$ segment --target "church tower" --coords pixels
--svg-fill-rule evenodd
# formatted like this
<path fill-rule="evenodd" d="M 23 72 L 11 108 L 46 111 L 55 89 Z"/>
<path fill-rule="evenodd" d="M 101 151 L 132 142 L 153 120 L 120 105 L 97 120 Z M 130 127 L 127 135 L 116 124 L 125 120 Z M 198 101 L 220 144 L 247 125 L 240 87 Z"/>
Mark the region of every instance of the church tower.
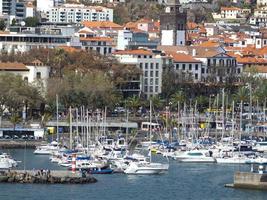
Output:
<path fill-rule="evenodd" d="M 171 46 L 185 45 L 186 39 L 186 30 L 187 14 L 185 10 L 183 10 L 179 2 L 179 0 L 166 0 L 166 3 L 165 12 L 160 15 L 160 39 L 161 45 L 173 45 Z"/>

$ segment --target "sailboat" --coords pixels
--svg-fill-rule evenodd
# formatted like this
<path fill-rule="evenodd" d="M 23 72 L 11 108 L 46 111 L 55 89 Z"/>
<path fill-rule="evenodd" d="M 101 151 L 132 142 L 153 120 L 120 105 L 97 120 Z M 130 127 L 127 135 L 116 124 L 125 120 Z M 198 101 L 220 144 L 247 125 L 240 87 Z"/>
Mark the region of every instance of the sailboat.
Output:
<path fill-rule="evenodd" d="M 130 162 L 129 166 L 124 170 L 124 173 L 128 174 L 132 174 L 139 175 L 139 174 L 146 175 L 161 174 L 169 170 L 169 164 L 165 164 L 152 162 L 151 151 L 150 149 L 149 151 L 149 161 L 143 160 L 145 161 L 134 161 Z M 151 141 L 152 131 L 151 127 L 152 121 L 152 104 L 150 99 L 150 124 L 149 128 L 150 134 L 150 143 Z"/>

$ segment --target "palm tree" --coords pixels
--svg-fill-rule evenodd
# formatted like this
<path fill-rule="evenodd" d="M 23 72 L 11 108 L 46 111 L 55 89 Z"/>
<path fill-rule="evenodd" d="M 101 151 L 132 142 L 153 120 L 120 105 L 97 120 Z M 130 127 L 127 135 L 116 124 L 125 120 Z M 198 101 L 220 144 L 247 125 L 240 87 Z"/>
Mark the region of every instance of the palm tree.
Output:
<path fill-rule="evenodd" d="M 15 132 L 16 125 L 21 122 L 21 117 L 17 114 L 19 113 L 13 113 L 10 118 L 10 121 L 13 125 L 13 129 Z"/>
<path fill-rule="evenodd" d="M 133 112 L 134 116 L 135 116 L 138 109 L 141 105 L 141 102 L 139 97 L 135 96 L 131 97 L 126 100 L 127 106 L 129 108 L 133 109 Z"/>
<path fill-rule="evenodd" d="M 159 96 L 154 96 L 149 99 L 152 101 L 152 105 L 153 105 L 155 111 L 156 111 L 161 108 L 162 108 L 163 104 L 162 101 Z"/>
<path fill-rule="evenodd" d="M 184 92 L 181 90 L 178 91 L 174 94 L 171 96 L 171 99 L 172 105 L 176 105 L 179 107 L 177 108 L 179 112 L 180 108 L 180 104 L 185 102 L 186 101 L 186 97 Z"/>

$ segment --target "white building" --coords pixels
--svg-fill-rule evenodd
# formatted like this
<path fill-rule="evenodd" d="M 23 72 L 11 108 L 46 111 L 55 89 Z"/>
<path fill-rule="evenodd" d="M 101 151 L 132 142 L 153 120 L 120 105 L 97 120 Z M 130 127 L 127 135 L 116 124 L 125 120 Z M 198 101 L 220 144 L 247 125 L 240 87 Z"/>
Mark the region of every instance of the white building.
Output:
<path fill-rule="evenodd" d="M 39 84 L 38 81 L 41 81 L 43 88 L 44 89 L 46 89 L 47 85 L 47 81 L 49 77 L 50 72 L 50 68 L 49 66 L 45 66 L 43 63 L 38 60 L 36 60 L 31 63 L 27 64 L 26 64 L 14 62 L 15 63 L 8 62 L 4 63 L 0 63 L 0 73 L 6 72 L 7 73 L 12 73 L 21 76 L 23 80 L 27 81 L 27 82 L 35 84 Z"/>
<path fill-rule="evenodd" d="M 267 0 L 257 0 L 257 5 L 258 7 L 267 6 Z"/>
<path fill-rule="evenodd" d="M 230 20 L 244 18 L 252 11 L 249 9 L 243 9 L 236 7 L 221 7 L 221 12 L 219 13 L 212 13 L 214 19 L 226 19 Z"/>
<path fill-rule="evenodd" d="M 47 12 L 47 18 L 49 22 L 56 23 L 80 23 L 84 21 L 113 21 L 113 9 L 111 9 L 99 6 L 85 6 L 81 4 L 63 4 L 62 6 L 54 7 L 53 7 L 48 11 Z"/>
<path fill-rule="evenodd" d="M 119 30 L 118 33 L 117 44 L 116 49 L 119 50 L 125 50 L 129 44 L 129 42 L 131 42 L 133 38 L 133 34 L 132 31 L 126 30 Z"/>
<path fill-rule="evenodd" d="M 195 82 L 200 82 L 203 78 L 205 74 L 205 71 L 203 67 L 202 69 L 202 63 L 201 61 L 196 59 L 192 56 L 184 53 L 172 53 L 171 56 L 173 60 L 173 65 L 175 70 L 180 74 L 190 77 L 190 80 L 192 80 Z"/>
<path fill-rule="evenodd" d="M 54 6 L 54 0 L 36 0 L 36 9 L 37 11 L 46 12 L 53 8 Z"/>
<path fill-rule="evenodd" d="M 142 49 L 137 49 L 139 50 L 132 50 L 118 51 L 113 54 L 117 58 L 120 63 L 127 64 L 134 64 L 138 67 L 143 71 L 143 75 L 141 79 L 141 89 L 146 98 L 148 98 L 152 96 L 160 94 L 162 89 L 162 73 L 163 67 L 165 60 L 160 54 L 156 54 L 151 51 L 146 50 Z"/>
<path fill-rule="evenodd" d="M 0 33 L 0 50 L 9 52 L 13 51 L 18 52 L 23 52 L 27 51 L 31 49 L 46 48 L 53 48 L 63 46 L 70 46 L 74 47 L 81 48 L 81 45 L 79 37 L 74 35 L 76 30 L 72 27 L 42 27 L 41 29 L 35 30 L 35 28 L 21 27 L 25 30 L 21 30 L 21 32 L 6 32 Z"/>

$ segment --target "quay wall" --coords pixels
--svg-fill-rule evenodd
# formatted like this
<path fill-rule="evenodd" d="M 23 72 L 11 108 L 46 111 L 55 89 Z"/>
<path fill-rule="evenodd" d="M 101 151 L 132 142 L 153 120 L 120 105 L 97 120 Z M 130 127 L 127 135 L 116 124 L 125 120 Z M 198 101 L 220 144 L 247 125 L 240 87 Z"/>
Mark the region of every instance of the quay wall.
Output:
<path fill-rule="evenodd" d="M 237 188 L 257 189 L 262 189 L 267 190 L 267 174 L 263 174 L 248 172 L 236 172 L 234 178 L 234 187 Z"/>

